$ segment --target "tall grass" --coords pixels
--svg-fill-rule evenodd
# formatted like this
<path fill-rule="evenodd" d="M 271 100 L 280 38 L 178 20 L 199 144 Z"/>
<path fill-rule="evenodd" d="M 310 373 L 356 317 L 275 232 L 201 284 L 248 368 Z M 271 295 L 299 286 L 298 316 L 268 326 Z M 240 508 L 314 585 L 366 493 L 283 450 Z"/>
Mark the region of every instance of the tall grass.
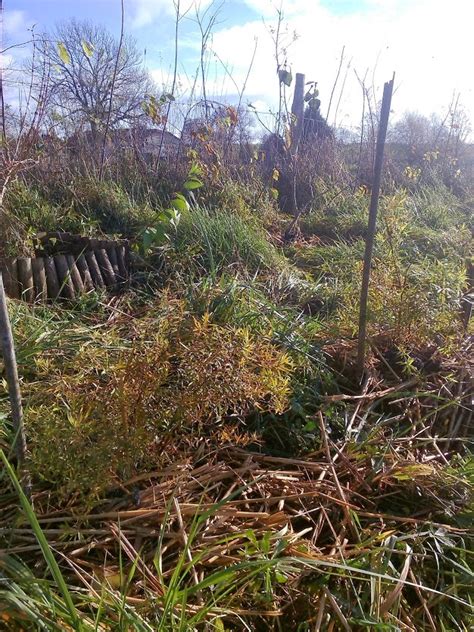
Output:
<path fill-rule="evenodd" d="M 215 278 L 225 270 L 245 270 L 251 274 L 277 269 L 284 265 L 284 258 L 270 242 L 264 231 L 257 223 L 225 209 L 214 211 L 203 208 L 193 208 L 182 215 L 172 243 L 174 252 L 174 264 L 185 271 L 190 269 L 201 275 L 206 273 Z"/>

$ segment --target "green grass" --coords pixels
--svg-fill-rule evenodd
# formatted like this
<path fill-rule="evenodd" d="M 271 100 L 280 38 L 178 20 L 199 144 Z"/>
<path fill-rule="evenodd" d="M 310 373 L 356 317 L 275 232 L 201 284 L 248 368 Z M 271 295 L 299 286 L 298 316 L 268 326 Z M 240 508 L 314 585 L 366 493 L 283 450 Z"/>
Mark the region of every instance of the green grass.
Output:
<path fill-rule="evenodd" d="M 453 341 L 460 333 L 460 300 L 466 286 L 466 260 L 470 247 L 470 234 L 463 222 L 465 216 L 453 206 L 453 196 L 444 191 L 432 191 L 428 196 L 424 188 L 413 197 L 402 191 L 393 195 L 382 197 L 375 243 L 369 302 L 369 325 L 372 336 L 384 332 L 397 344 L 422 345 L 440 336 Z M 362 237 L 354 228 L 353 222 L 363 221 L 360 215 L 363 205 L 367 209 L 368 199 L 366 195 L 358 194 L 355 199 L 358 206 L 355 215 L 347 206 L 345 201 L 341 200 L 337 209 L 331 209 L 323 216 L 332 226 L 331 236 L 321 228 L 318 241 L 302 241 L 288 248 L 287 253 L 295 265 L 311 275 L 320 284 L 321 314 L 325 314 L 328 327 L 340 335 L 355 335 L 358 325 L 358 305 L 364 244 Z M 314 213 L 303 220 L 302 228 L 311 237 L 316 224 L 311 224 Z M 433 227 L 428 227 L 425 220 L 429 215 L 433 220 Z"/>
<path fill-rule="evenodd" d="M 258 223 L 243 219 L 240 215 L 226 210 L 213 211 L 201 208 L 193 208 L 182 214 L 176 233 L 172 238 L 173 264 L 184 272 L 194 271 L 198 275 L 209 274 L 215 278 L 226 269 L 228 272 L 244 270 L 251 274 L 278 269 L 285 265 L 285 259 L 269 241 L 268 237 Z"/>

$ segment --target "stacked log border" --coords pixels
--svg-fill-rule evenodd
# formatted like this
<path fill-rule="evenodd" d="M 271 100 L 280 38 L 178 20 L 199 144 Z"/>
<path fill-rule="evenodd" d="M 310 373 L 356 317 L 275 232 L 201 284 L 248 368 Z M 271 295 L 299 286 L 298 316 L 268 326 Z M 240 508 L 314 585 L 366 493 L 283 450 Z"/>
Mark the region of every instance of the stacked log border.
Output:
<path fill-rule="evenodd" d="M 47 240 L 35 248 L 37 256 L 32 258 L 22 257 L 8 259 L 0 264 L 6 292 L 9 297 L 24 300 L 30 303 L 52 301 L 60 299 L 72 300 L 95 289 L 106 289 L 112 291 L 119 291 L 128 283 L 130 265 L 128 243 L 74 237 L 74 242 L 63 240 L 56 242 L 48 236 Z"/>

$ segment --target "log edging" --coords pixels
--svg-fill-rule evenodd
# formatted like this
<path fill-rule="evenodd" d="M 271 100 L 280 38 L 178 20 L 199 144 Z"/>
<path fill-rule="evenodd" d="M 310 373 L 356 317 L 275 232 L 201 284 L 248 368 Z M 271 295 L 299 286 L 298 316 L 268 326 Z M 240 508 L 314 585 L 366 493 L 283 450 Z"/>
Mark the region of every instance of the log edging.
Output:
<path fill-rule="evenodd" d="M 66 245 L 68 241 L 63 238 L 58 249 L 35 249 L 37 256 L 31 258 L 25 257 L 11 258 L 0 262 L 0 270 L 2 274 L 6 293 L 10 298 L 21 299 L 29 303 L 37 302 L 54 301 L 59 299 L 72 300 L 96 289 L 121 290 L 129 281 L 129 271 L 128 242 L 122 241 L 94 240 L 69 235 L 70 239 L 74 237 L 72 252 L 67 252 Z"/>

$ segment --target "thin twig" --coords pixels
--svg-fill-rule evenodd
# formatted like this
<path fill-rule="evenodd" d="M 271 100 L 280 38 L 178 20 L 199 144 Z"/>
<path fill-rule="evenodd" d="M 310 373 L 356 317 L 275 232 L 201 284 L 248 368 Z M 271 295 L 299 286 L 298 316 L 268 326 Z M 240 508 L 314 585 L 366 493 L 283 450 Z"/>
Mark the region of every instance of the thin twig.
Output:
<path fill-rule="evenodd" d="M 102 181 L 104 167 L 106 146 L 108 133 L 109 131 L 113 100 L 115 86 L 118 70 L 118 66 L 124 38 L 124 19 L 125 15 L 124 4 L 124 0 L 120 0 L 121 4 L 121 28 L 119 42 L 114 67 L 110 91 L 109 104 L 102 146 L 100 167 L 99 172 L 99 181 Z"/>

